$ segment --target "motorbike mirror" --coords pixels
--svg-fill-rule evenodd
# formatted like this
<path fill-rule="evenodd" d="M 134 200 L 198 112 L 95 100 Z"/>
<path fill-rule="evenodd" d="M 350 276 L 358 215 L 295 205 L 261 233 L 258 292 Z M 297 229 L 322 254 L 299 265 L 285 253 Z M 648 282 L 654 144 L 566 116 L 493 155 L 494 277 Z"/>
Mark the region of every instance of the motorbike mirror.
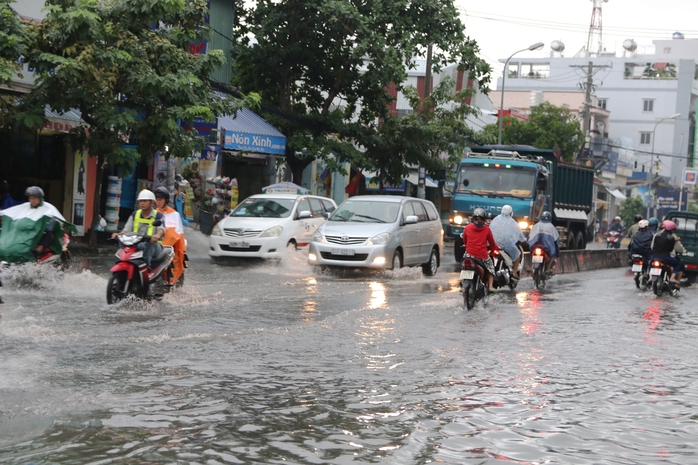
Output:
<path fill-rule="evenodd" d="M 465 179 L 462 181 L 462 185 L 466 187 L 469 185 L 469 180 L 467 179 Z"/>
<path fill-rule="evenodd" d="M 160 220 L 156 220 L 153 222 L 153 226 L 158 227 L 162 225 L 162 221 Z"/>

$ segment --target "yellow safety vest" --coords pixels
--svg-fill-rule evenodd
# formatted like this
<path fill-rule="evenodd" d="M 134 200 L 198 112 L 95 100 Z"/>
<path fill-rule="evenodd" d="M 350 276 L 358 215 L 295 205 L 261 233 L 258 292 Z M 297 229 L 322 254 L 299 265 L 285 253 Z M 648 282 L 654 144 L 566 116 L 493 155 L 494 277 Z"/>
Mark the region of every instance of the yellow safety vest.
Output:
<path fill-rule="evenodd" d="M 150 236 L 154 236 L 154 228 L 153 223 L 157 217 L 157 212 L 155 216 L 146 219 L 141 217 L 142 210 L 138 209 L 134 217 L 133 232 L 138 233 L 140 224 L 148 224 L 148 229 L 146 235 Z"/>

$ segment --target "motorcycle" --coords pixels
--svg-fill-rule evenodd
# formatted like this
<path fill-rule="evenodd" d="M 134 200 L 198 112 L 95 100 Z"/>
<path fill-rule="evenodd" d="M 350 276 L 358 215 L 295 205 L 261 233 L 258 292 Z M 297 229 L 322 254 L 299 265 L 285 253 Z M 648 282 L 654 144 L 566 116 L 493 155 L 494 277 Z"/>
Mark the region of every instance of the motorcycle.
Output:
<path fill-rule="evenodd" d="M 622 240 L 622 235 L 617 231 L 607 231 L 609 232 L 605 233 L 607 242 L 607 248 L 619 248 Z"/>
<path fill-rule="evenodd" d="M 539 245 L 535 245 L 531 251 L 531 256 L 533 272 L 533 278 L 535 289 L 544 288 L 546 285 L 546 281 L 554 276 L 552 272 L 548 270 L 548 264 L 551 259 L 545 249 Z"/>
<path fill-rule="evenodd" d="M 492 256 L 494 264 L 495 274 L 493 283 L 493 287 L 497 289 L 507 286 L 513 291 L 516 287 L 519 281 L 514 276 L 513 261 L 509 255 L 505 251 L 501 249 L 492 253 Z M 519 276 L 523 266 L 523 261 L 520 261 L 518 268 Z M 520 246 L 517 246 L 522 256 L 523 255 L 523 251 Z"/>
<path fill-rule="evenodd" d="M 632 264 L 631 271 L 634 275 L 634 279 L 637 289 L 647 290 L 651 284 L 650 277 L 648 273 L 648 268 L 649 262 L 642 257 L 644 256 L 637 254 L 632 254 Z"/>
<path fill-rule="evenodd" d="M 673 271 L 671 266 L 659 258 L 653 258 L 651 261 L 651 266 L 649 270 L 649 275 L 652 281 L 652 288 L 655 295 L 659 297 L 666 291 L 675 297 L 678 293 L 678 289 L 674 287 L 674 284 L 670 282 Z"/>
<path fill-rule="evenodd" d="M 107 292 L 107 303 L 111 305 L 117 303 L 130 295 L 145 299 L 149 295 L 150 286 L 160 278 L 168 289 L 172 284 L 172 263 L 174 256 L 174 249 L 170 246 L 162 246 L 162 251 L 151 259 L 152 270 L 148 268 L 143 257 L 144 251 L 138 248 L 139 243 L 148 243 L 152 237 L 132 232 L 117 235 L 120 247 L 116 253 L 117 263 L 110 269 L 111 275 L 108 281 Z"/>
<path fill-rule="evenodd" d="M 487 278 L 487 271 L 481 261 L 471 257 L 465 256 L 462 261 L 462 269 L 460 276 L 465 306 L 469 311 L 473 308 L 476 302 L 487 297 L 488 293 Z"/>
<path fill-rule="evenodd" d="M 38 256 L 37 263 L 44 264 L 50 264 L 64 271 L 68 270 L 72 259 L 72 255 L 68 249 L 68 245 L 70 244 L 70 236 L 67 234 L 63 234 L 61 241 L 62 250 L 59 255 L 49 248 L 46 248 L 42 254 Z"/>

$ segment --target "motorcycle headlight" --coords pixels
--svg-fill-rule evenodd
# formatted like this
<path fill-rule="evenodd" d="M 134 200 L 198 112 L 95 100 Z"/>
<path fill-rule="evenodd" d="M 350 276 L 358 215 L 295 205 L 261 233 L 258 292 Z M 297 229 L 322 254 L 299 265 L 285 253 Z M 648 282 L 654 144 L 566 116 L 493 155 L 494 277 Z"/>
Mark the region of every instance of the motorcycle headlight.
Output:
<path fill-rule="evenodd" d="M 318 231 L 316 231 L 313 236 L 312 238 L 312 242 L 325 243 L 325 240 L 323 235 Z"/>
<path fill-rule="evenodd" d="M 518 223 L 520 229 L 525 230 L 529 228 L 529 224 L 528 221 L 524 220 L 523 220 Z"/>
<path fill-rule="evenodd" d="M 390 238 L 390 234 L 388 233 L 382 233 L 373 237 L 366 242 L 367 247 L 368 246 L 379 245 L 383 245 L 387 243 L 388 242 Z"/>
<path fill-rule="evenodd" d="M 464 218 L 462 215 L 458 214 L 453 217 L 453 222 L 458 225 L 459 225 L 463 224 L 464 220 Z"/>
<path fill-rule="evenodd" d="M 212 229 L 211 235 L 220 236 L 222 236 L 223 235 L 221 230 L 219 226 L 216 224 Z"/>
<path fill-rule="evenodd" d="M 268 229 L 261 234 L 260 237 L 277 237 L 281 234 L 283 230 L 283 226 L 275 226 L 273 227 Z"/>

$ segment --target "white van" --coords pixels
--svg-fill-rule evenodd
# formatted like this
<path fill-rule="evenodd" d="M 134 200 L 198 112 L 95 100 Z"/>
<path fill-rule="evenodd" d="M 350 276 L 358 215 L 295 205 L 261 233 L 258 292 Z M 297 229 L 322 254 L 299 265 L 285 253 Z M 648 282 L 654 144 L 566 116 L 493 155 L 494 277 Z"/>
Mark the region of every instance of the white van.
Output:
<path fill-rule="evenodd" d="M 243 200 L 230 214 L 215 225 L 209 238 L 209 256 L 214 257 L 241 257 L 280 258 L 287 247 L 306 247 L 317 229 L 336 208 L 336 203 L 331 199 L 309 195 L 285 194 L 258 194 Z"/>

